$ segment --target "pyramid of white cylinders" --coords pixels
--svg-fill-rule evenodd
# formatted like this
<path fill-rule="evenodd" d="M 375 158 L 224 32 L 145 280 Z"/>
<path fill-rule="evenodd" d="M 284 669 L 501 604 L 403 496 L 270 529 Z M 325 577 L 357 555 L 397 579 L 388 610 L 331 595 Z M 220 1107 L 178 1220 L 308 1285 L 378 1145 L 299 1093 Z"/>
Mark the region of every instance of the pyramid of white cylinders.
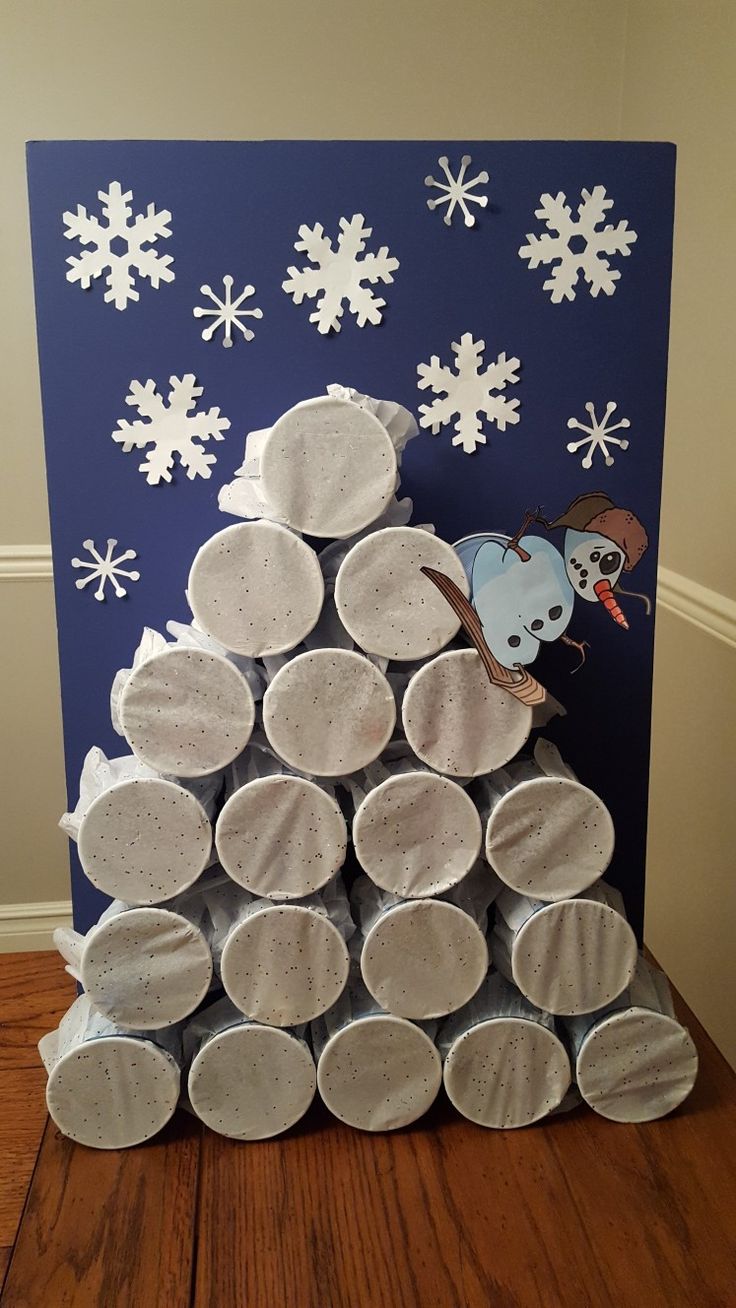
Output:
<path fill-rule="evenodd" d="M 614 849 L 614 825 L 603 800 L 579 781 L 550 742 L 532 735 L 533 711 L 488 678 L 477 653 L 466 645 L 457 617 L 421 569 L 439 569 L 467 595 L 468 581 L 455 551 L 428 526 L 409 526 L 412 503 L 396 498 L 402 452 L 417 425 L 403 408 L 333 386 L 248 438 L 244 465 L 220 495 L 221 509 L 241 519 L 202 544 L 185 587 L 191 618 L 166 623 L 166 635 L 148 629 L 111 688 L 112 722 L 128 749 L 112 760 L 93 747 L 85 760 L 76 808 L 61 819 L 90 881 L 113 901 L 86 936 L 64 929 L 55 940 L 82 992 L 57 1029 L 40 1042 L 50 1114 L 62 1132 L 88 1147 L 119 1148 L 144 1141 L 162 1129 L 180 1102 L 209 1128 L 239 1140 L 261 1140 L 284 1132 L 306 1113 L 316 1092 L 338 1120 L 369 1132 L 396 1129 L 422 1116 L 444 1085 L 450 1101 L 469 1121 L 493 1128 L 521 1127 L 582 1100 L 613 1121 L 646 1121 L 674 1109 L 691 1090 L 698 1064 L 692 1040 L 674 1016 L 666 980 L 641 958 L 618 891 L 603 879 Z"/>

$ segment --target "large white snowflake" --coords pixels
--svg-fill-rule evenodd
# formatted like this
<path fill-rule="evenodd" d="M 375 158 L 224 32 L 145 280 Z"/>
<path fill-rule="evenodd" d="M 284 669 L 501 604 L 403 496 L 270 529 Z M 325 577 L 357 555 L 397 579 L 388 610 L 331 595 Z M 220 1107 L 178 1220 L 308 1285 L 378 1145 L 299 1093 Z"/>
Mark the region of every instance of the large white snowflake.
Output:
<path fill-rule="evenodd" d="M 169 380 L 168 405 L 157 391 L 155 381 L 148 379 L 144 385 L 133 379 L 125 402 L 138 410 L 141 417 L 131 423 L 121 418 L 111 437 L 128 453 L 134 448 L 142 449 L 149 444 L 153 446 L 138 469 L 146 474 L 149 485 L 171 480 L 175 453 L 179 454 L 179 462 L 186 471 L 189 479 L 199 476 L 209 479 L 216 456 L 205 452 L 197 441 L 204 442 L 210 439 L 217 441 L 224 439 L 223 432 L 230 428 L 230 420 L 220 416 L 219 406 L 197 412 L 195 404 L 204 391 L 191 373 L 180 379 L 172 375 Z"/>
<path fill-rule="evenodd" d="M 233 347 L 232 330 L 234 326 L 241 331 L 246 341 L 254 339 L 254 333 L 240 318 L 262 319 L 263 315 L 261 308 L 240 307 L 255 294 L 255 286 L 246 285 L 240 295 L 233 301 L 231 292 L 234 280 L 230 274 L 223 276 L 224 296 L 223 300 L 207 285 L 201 285 L 200 290 L 201 294 L 208 297 L 215 304 L 213 308 L 198 306 L 193 309 L 193 315 L 197 318 L 211 318 L 211 322 L 204 328 L 201 334 L 204 341 L 210 341 L 220 326 L 224 327 L 222 345 L 227 348 Z"/>
<path fill-rule="evenodd" d="M 630 419 L 624 418 L 614 424 L 608 425 L 608 421 L 617 407 L 616 403 L 608 401 L 604 415 L 599 421 L 596 417 L 595 407 L 592 402 L 586 402 L 585 408 L 590 417 L 591 425 L 587 425 L 574 418 L 569 419 L 567 425 L 569 429 L 578 429 L 586 433 L 584 437 L 576 441 L 569 442 L 566 447 L 568 452 L 576 453 L 583 448 L 587 450 L 582 460 L 582 467 L 589 470 L 592 466 L 594 453 L 599 449 L 603 457 L 606 466 L 611 466 L 614 462 L 614 457 L 609 451 L 608 445 L 616 445 L 624 452 L 629 446 L 629 440 L 612 436 L 613 432 L 630 427 Z"/>
<path fill-rule="evenodd" d="M 154 204 L 149 204 L 145 214 L 137 214 L 131 224 L 132 209 L 128 202 L 132 199 L 133 191 L 123 191 L 119 182 L 113 180 L 107 190 L 98 192 L 107 226 L 79 204 L 76 213 L 67 210 L 63 215 L 66 238 L 94 248 L 66 260 L 69 267 L 65 277 L 72 283 L 79 282 L 83 289 L 89 289 L 92 279 L 99 277 L 107 270 L 105 302 L 113 302 L 117 310 L 125 310 L 129 300 L 136 301 L 141 297 L 135 287 L 134 272 L 148 280 L 156 290 L 161 282 L 173 282 L 175 275 L 171 268 L 173 256 L 159 254 L 153 245 L 157 240 L 171 235 L 169 210 L 156 211 Z"/>
<path fill-rule="evenodd" d="M 601 291 L 608 296 L 613 294 L 621 273 L 611 268 L 606 255 L 628 256 L 638 234 L 628 228 L 627 220 L 621 220 L 615 227 L 611 224 L 600 226 L 613 203 L 602 186 L 595 186 L 591 193 L 583 188 L 575 219 L 562 191 L 555 196 L 545 193 L 540 198 L 541 207 L 535 211 L 536 217 L 543 219 L 548 230 L 540 235 L 527 233 L 528 244 L 521 246 L 518 252 L 522 259 L 528 259 L 530 269 L 557 262 L 542 287 L 549 292 L 552 303 L 559 303 L 564 299 L 573 301 L 580 272 L 588 284 L 591 296 L 596 297 Z"/>
<path fill-rule="evenodd" d="M 519 358 L 507 359 L 505 353 L 498 354 L 496 361 L 483 368 L 484 341 L 474 341 L 471 333 L 464 333 L 458 343 L 452 343 L 452 350 L 456 356 L 456 372 L 441 364 L 438 356 L 432 356 L 430 363 L 418 365 L 419 390 L 431 388 L 435 395 L 446 397 L 433 400 L 431 404 L 419 406 L 421 428 L 430 428 L 435 435 L 457 414 L 452 445 L 459 445 L 469 454 L 486 442 L 479 415 L 483 415 L 504 431 L 507 424 L 519 423 L 519 399 L 507 399 L 504 395 L 493 393 L 503 391 L 509 383 L 518 382 Z"/>
<path fill-rule="evenodd" d="M 107 548 L 104 556 L 98 551 L 92 539 L 83 540 L 83 548 L 88 551 L 91 559 L 85 560 L 75 557 L 70 561 L 74 569 L 87 569 L 87 575 L 77 579 L 75 583 L 77 589 L 82 589 L 95 580 L 99 582 L 95 595 L 96 600 L 101 601 L 105 600 L 105 588 L 108 581 L 118 599 L 126 595 L 126 589 L 118 582 L 118 576 L 134 582 L 140 580 L 140 572 L 123 569 L 120 565 L 136 558 L 136 552 L 130 548 L 113 558 L 118 541 L 109 537 L 107 541 Z"/>
<path fill-rule="evenodd" d="M 450 227 L 455 208 L 459 207 L 463 215 L 466 228 L 474 226 L 476 219 L 468 207 L 468 201 L 485 208 L 488 203 L 488 196 L 473 193 L 473 188 L 489 182 L 489 173 L 485 170 L 481 171 L 473 179 L 465 180 L 466 171 L 472 160 L 472 156 L 464 155 L 461 160 L 461 164 L 457 177 L 452 176 L 447 156 L 439 157 L 438 162 L 445 175 L 446 183 L 436 180 L 430 175 L 425 178 L 425 185 L 443 192 L 440 196 L 427 199 L 427 207 L 432 210 L 444 204 L 448 205 L 443 221 Z"/>
<path fill-rule="evenodd" d="M 314 267 L 288 267 L 289 276 L 282 284 L 282 289 L 292 296 L 296 305 L 301 304 L 304 298 L 318 298 L 315 311 L 310 314 L 309 321 L 315 323 L 321 334 L 340 330 L 343 311 L 343 301 L 347 301 L 350 311 L 356 315 L 358 326 L 380 323 L 385 300 L 376 296 L 370 288 L 378 282 L 393 283 L 393 273 L 399 266 L 399 260 L 390 256 L 387 245 L 382 247 L 375 253 L 367 253 L 361 259 L 368 238 L 372 235 L 372 228 L 364 225 L 364 215 L 356 214 L 349 220 L 343 217 L 339 221 L 340 232 L 335 249 L 320 223 L 311 228 L 303 224 L 298 231 L 299 239 L 294 246 L 296 251 L 305 253 Z"/>

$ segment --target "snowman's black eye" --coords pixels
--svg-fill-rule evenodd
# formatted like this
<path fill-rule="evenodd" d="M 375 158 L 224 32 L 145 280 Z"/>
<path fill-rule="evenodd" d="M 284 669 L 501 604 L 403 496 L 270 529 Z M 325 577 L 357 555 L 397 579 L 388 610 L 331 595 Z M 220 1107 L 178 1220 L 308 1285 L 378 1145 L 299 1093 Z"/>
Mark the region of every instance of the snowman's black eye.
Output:
<path fill-rule="evenodd" d="M 609 552 L 604 555 L 601 561 L 600 568 L 601 573 L 605 576 L 610 575 L 617 570 L 620 564 L 622 556 L 619 552 L 614 550 Z"/>
<path fill-rule="evenodd" d="M 562 613 L 562 605 L 557 605 L 552 607 L 549 611 L 548 615 L 550 620 L 555 621 L 559 619 Z"/>
<path fill-rule="evenodd" d="M 596 550 L 591 553 L 590 558 L 590 563 L 596 563 L 600 558 L 600 551 Z"/>
<path fill-rule="evenodd" d="M 508 638 L 508 644 L 513 648 L 517 648 L 521 642 L 521 638 L 517 635 L 513 635 Z"/>

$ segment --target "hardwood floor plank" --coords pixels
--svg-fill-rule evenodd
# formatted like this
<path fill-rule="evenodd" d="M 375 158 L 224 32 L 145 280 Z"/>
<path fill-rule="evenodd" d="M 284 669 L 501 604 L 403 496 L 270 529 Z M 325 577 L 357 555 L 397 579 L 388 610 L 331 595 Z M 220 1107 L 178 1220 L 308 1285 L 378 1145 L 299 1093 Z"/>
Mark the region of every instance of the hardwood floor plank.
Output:
<path fill-rule="evenodd" d="M 38 952 L 0 955 L 0 1072 L 10 1068 L 35 1067 L 41 1065 L 36 1046 L 41 1036 L 58 1025 L 58 1021 L 76 996 L 75 983 L 65 970 L 61 959 L 56 952 Z"/>
<path fill-rule="evenodd" d="M 0 1247 L 13 1244 L 43 1132 L 46 1115 L 45 1089 L 46 1074 L 38 1059 L 37 1067 L 0 1071 L 0 1190 Z"/>
<path fill-rule="evenodd" d="M 0 1291 L 2 1287 L 12 1251 L 12 1247 L 8 1246 L 9 1247 L 0 1247 Z"/>

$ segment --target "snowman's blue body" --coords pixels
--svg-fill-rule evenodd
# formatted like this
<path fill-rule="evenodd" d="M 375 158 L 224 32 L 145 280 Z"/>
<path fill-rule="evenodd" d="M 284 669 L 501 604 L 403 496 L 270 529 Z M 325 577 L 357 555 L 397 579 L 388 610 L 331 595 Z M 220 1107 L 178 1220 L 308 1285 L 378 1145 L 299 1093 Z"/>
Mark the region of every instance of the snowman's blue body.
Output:
<path fill-rule="evenodd" d="M 484 637 L 492 653 L 503 666 L 526 665 L 534 660 L 542 642 L 555 641 L 566 631 L 573 611 L 575 592 L 566 573 L 565 560 L 552 543 L 544 537 L 524 536 L 518 543 L 530 557 L 523 561 L 509 545 L 509 537 L 501 534 L 477 534 L 459 542 L 454 546 L 468 577 L 471 601 L 482 623 Z"/>

